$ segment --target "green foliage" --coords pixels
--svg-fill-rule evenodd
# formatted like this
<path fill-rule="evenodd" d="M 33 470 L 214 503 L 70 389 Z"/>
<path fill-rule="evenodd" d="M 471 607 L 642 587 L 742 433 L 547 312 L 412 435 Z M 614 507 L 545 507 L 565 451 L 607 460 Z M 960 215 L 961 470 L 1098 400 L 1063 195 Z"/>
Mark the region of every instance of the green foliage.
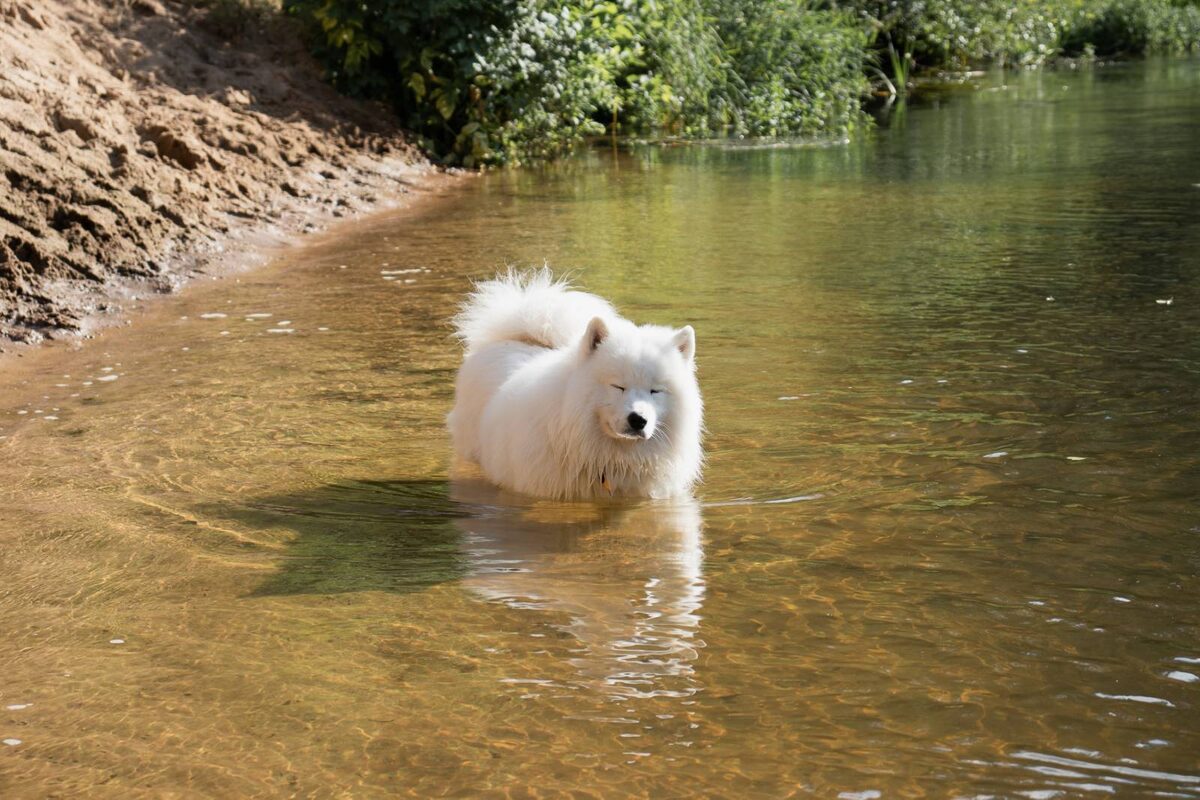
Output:
<path fill-rule="evenodd" d="M 985 61 L 1021 66 L 1036 65 L 1061 55 L 1075 56 L 1087 53 L 1102 56 L 1137 55 L 1153 51 L 1178 53 L 1195 49 L 1200 42 L 1200 11 L 1193 0 L 844 0 L 836 5 L 856 12 L 872 23 L 876 35 L 875 48 L 882 53 L 890 45 L 923 68 L 958 67 Z"/>
<path fill-rule="evenodd" d="M 839 5 L 853 9 L 871 21 L 877 36 L 875 46 L 880 52 L 892 47 L 899 53 L 901 63 L 923 67 L 961 67 L 973 62 L 988 60 L 1021 65 L 1038 64 L 1055 55 L 1063 27 L 1072 19 L 1076 7 L 1090 0 L 904 0 L 848 0 Z"/>
<path fill-rule="evenodd" d="M 1188 51 L 1200 43 L 1200 10 L 1191 0 L 371 0 L 283 0 L 285 9 L 310 28 L 315 52 L 344 91 L 389 100 L 430 153 L 447 163 L 474 166 L 548 158 L 603 130 L 690 136 L 842 136 L 859 124 L 867 74 L 888 70 L 902 92 L 912 70 L 987 61 L 1032 66 L 1061 55 Z M 235 5 L 268 0 L 192 0 Z"/>
<path fill-rule="evenodd" d="M 843 132 L 859 120 L 858 99 L 865 86 L 862 69 L 865 39 L 861 24 L 843 12 L 811 9 L 804 0 L 461 0 L 286 0 L 285 7 L 311 27 L 317 53 L 343 90 L 390 100 L 427 149 L 448 163 L 470 166 L 552 157 L 583 137 L 621 122 L 624 130 L 704 135 L 719 131 L 759 136 Z"/>
<path fill-rule="evenodd" d="M 725 83 L 727 70 L 718 36 L 710 24 L 702 0 L 661 0 L 654 2 L 606 3 L 606 14 L 595 17 L 593 24 L 609 32 L 599 34 L 607 40 L 608 51 L 613 57 L 610 74 L 612 84 L 610 124 L 620 122 L 624 129 L 636 131 L 658 131 L 671 134 L 693 133 L 708 130 L 707 108 L 709 96 Z"/>
<path fill-rule="evenodd" d="M 805 3 L 770 0 L 719 0 L 713 3 L 714 21 L 727 61 L 727 82 L 710 98 L 710 121 L 728 124 L 734 133 L 761 136 L 844 134 L 857 123 L 859 103 L 867 88 L 864 76 L 864 61 L 868 39 L 866 28 L 846 12 L 812 9 Z"/>
<path fill-rule="evenodd" d="M 525 157 L 549 156 L 581 135 L 601 129 L 589 117 L 604 92 L 604 56 L 589 25 L 590 8 L 558 2 L 448 0 L 353 2 L 346 0 L 289 0 L 285 7 L 318 30 L 317 50 L 337 84 L 352 93 L 390 99 L 407 125 L 421 136 L 425 147 L 448 162 L 469 166 L 498 162 L 518 151 Z"/>
<path fill-rule="evenodd" d="M 1062 49 L 1067 55 L 1094 54 L 1103 55 L 1136 55 L 1152 52 L 1175 53 L 1193 51 L 1200 47 L 1200 8 L 1188 3 L 1148 2 L 1144 0 L 1110 0 L 1082 9 L 1063 38 Z"/>

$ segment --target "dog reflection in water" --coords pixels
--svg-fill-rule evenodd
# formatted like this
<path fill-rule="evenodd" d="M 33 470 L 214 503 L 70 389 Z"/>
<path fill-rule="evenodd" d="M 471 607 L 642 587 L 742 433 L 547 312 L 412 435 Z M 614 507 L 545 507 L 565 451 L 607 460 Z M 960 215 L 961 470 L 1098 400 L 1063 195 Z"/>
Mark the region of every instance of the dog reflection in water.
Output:
<path fill-rule="evenodd" d="M 511 505 L 514 498 L 482 482 L 463 480 L 452 484 L 451 497 L 476 509 L 479 514 L 458 520 L 469 573 L 462 584 L 483 598 L 518 608 L 557 612 L 567 617 L 565 628 L 582 645 L 573 663 L 586 680 L 617 696 L 686 696 L 695 692 L 691 667 L 703 642 L 698 638 L 704 592 L 700 505 L 693 499 L 614 505 L 552 503 L 524 500 L 525 505 Z"/>

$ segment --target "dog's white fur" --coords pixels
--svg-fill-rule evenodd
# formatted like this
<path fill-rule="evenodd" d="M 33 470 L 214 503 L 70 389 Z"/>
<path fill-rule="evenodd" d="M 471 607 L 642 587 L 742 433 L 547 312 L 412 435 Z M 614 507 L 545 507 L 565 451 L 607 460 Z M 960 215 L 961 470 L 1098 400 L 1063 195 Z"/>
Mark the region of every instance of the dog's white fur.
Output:
<path fill-rule="evenodd" d="M 693 329 L 634 324 L 620 317 L 608 302 L 594 295 L 576 291 L 545 269 L 523 273 L 512 272 L 477 285 L 454 322 L 467 351 L 457 377 L 455 406 L 447 419 L 458 458 L 478 463 L 489 480 L 503 487 L 536 496 L 565 499 L 614 495 L 668 497 L 687 493 L 698 478 L 702 464 L 702 401 L 695 375 L 695 337 Z"/>

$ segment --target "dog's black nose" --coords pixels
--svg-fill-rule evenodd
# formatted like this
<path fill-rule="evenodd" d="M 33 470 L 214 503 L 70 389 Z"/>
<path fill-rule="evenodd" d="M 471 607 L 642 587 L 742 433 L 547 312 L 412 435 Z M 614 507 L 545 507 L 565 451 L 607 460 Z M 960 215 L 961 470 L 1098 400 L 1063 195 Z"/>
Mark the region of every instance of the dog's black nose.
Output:
<path fill-rule="evenodd" d="M 643 417 L 636 413 L 629 413 L 627 420 L 630 428 L 635 431 L 642 431 L 645 427 L 648 421 Z"/>

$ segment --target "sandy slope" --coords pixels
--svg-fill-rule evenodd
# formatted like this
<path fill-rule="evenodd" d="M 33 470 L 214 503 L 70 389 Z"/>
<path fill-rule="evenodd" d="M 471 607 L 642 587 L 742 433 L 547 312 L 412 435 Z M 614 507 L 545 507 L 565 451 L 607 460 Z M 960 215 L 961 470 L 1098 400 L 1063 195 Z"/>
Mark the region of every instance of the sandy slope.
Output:
<path fill-rule="evenodd" d="M 270 21 L 227 41 L 192 3 L 154 0 L 0 0 L 0 340 L 31 341 L 88 332 L 98 321 L 119 317 L 124 303 L 137 292 L 173 289 L 251 232 L 300 230 L 322 216 L 342 216 L 392 198 L 429 170 L 383 109 L 343 99 L 324 84 L 286 21 Z"/>

